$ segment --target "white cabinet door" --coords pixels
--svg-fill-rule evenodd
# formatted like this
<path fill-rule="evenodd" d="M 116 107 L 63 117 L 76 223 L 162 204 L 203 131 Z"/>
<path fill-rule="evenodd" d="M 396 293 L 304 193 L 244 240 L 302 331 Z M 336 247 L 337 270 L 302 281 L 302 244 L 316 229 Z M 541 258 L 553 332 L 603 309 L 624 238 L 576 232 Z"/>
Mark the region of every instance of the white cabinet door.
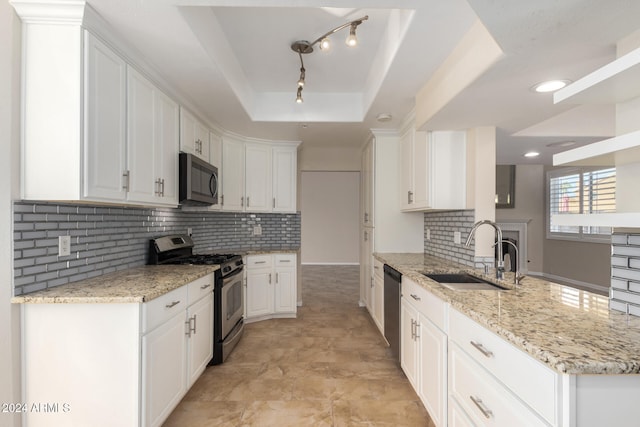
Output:
<path fill-rule="evenodd" d="M 373 238 L 373 233 L 374 229 L 369 227 L 364 227 L 361 231 L 361 246 L 363 263 L 361 265 L 361 290 L 363 293 L 362 297 L 367 308 L 373 317 L 373 283 L 372 260 L 374 243 Z"/>
<path fill-rule="evenodd" d="M 178 205 L 178 163 L 179 141 L 179 105 L 162 92 L 156 90 L 155 107 L 155 132 L 156 138 L 155 161 L 159 166 L 160 174 L 153 179 L 160 182 L 161 196 L 158 202 L 162 204 L 174 206 Z"/>
<path fill-rule="evenodd" d="M 187 389 L 187 371 L 186 330 L 184 310 L 152 331 L 142 337 L 142 388 L 142 405 L 144 409 L 142 420 L 142 426 L 160 426 L 166 418 L 180 401 Z"/>
<path fill-rule="evenodd" d="M 238 211 L 244 210 L 244 179 L 245 175 L 244 164 L 244 142 L 229 137 L 223 137 L 222 150 L 222 162 L 223 166 L 222 177 L 222 185 L 221 204 L 223 210 Z"/>
<path fill-rule="evenodd" d="M 110 49 L 89 33 L 85 31 L 85 61 L 84 126 L 85 130 L 83 175 L 84 179 L 83 198 L 113 201 L 125 199 L 127 182 L 126 157 L 126 63 Z"/>
<path fill-rule="evenodd" d="M 413 198 L 412 209 L 425 209 L 430 207 L 429 189 L 430 179 L 429 154 L 429 142 L 427 132 L 414 132 L 413 141 L 412 167 L 413 175 Z M 460 174 L 460 171 L 455 172 Z"/>
<path fill-rule="evenodd" d="M 401 137 L 399 142 L 400 148 L 401 165 L 400 176 L 400 192 L 401 210 L 408 210 L 413 208 L 414 193 L 413 174 L 413 129 L 408 129 Z"/>
<path fill-rule="evenodd" d="M 127 168 L 129 172 L 129 185 L 127 195 L 129 201 L 172 206 L 177 205 L 178 105 L 164 94 L 143 76 L 131 67 L 127 67 L 127 114 L 128 118 L 127 129 Z"/>
<path fill-rule="evenodd" d="M 374 187 L 374 146 L 375 140 L 370 140 L 363 151 L 361 168 L 362 172 L 361 178 L 362 192 L 362 200 L 361 198 L 362 208 L 361 216 L 362 225 L 370 227 L 374 225 L 374 211 L 373 207 Z"/>
<path fill-rule="evenodd" d="M 222 162 L 222 137 L 215 133 L 211 132 L 209 134 L 209 163 L 214 166 L 218 168 L 219 175 L 221 174 Z"/>
<path fill-rule="evenodd" d="M 188 381 L 187 388 L 191 387 L 205 369 L 207 365 L 211 360 L 213 356 L 213 294 L 211 291 L 207 296 L 190 306 L 187 311 L 187 315 L 189 331 L 188 350 Z"/>
<path fill-rule="evenodd" d="M 272 186 L 271 163 L 271 146 L 264 144 L 259 144 L 247 143 L 245 146 L 245 211 L 258 212 L 271 211 L 272 202 L 271 191 Z"/>
<path fill-rule="evenodd" d="M 279 266 L 276 262 L 275 273 L 274 298 L 274 313 L 287 313 L 296 312 L 296 306 L 297 302 L 296 295 L 296 266 L 286 267 Z"/>
<path fill-rule="evenodd" d="M 384 278 L 382 270 L 382 264 L 376 265 L 374 260 L 374 269 L 373 280 L 374 284 L 373 291 L 373 295 L 374 307 L 373 318 L 381 333 L 384 333 Z"/>
<path fill-rule="evenodd" d="M 400 320 L 401 334 L 400 338 L 401 348 L 401 366 L 405 374 L 415 390 L 418 390 L 418 348 L 416 340 L 416 327 L 418 316 L 414 308 L 403 298 L 401 300 L 401 316 Z"/>
<path fill-rule="evenodd" d="M 445 422 L 447 394 L 447 336 L 428 319 L 424 315 L 420 314 L 419 318 L 418 336 L 420 376 L 418 393 L 436 426 L 446 426 Z"/>
<path fill-rule="evenodd" d="M 434 131 L 429 133 L 429 168 L 430 172 L 429 195 L 430 207 L 437 209 L 466 209 L 466 133 L 462 131 Z"/>
<path fill-rule="evenodd" d="M 246 299 L 247 318 L 269 315 L 273 313 L 274 305 L 274 294 L 272 284 L 272 268 L 247 268 L 247 301 Z"/>
<path fill-rule="evenodd" d="M 194 115 L 181 106 L 180 111 L 180 150 L 187 153 L 190 153 L 208 162 L 209 160 L 209 131 Z"/>
<path fill-rule="evenodd" d="M 272 195 L 272 205 L 271 207 L 273 212 L 296 212 L 297 166 L 297 147 L 274 147 L 272 151 L 273 166 L 272 169 L 273 180 Z"/>

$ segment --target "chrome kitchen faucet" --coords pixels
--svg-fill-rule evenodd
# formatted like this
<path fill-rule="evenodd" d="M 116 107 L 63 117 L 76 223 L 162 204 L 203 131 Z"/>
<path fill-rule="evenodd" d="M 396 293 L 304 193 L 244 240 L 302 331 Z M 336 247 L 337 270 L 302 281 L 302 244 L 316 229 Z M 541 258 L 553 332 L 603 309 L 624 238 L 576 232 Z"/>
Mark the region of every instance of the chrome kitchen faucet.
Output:
<path fill-rule="evenodd" d="M 492 221 L 488 220 L 483 220 L 475 223 L 472 228 L 465 243 L 465 246 L 469 247 L 472 239 L 477 229 L 481 226 L 485 224 L 492 226 L 496 231 L 497 235 L 498 258 L 496 270 L 496 279 L 504 279 L 504 266 L 502 242 L 502 231 L 498 225 Z"/>

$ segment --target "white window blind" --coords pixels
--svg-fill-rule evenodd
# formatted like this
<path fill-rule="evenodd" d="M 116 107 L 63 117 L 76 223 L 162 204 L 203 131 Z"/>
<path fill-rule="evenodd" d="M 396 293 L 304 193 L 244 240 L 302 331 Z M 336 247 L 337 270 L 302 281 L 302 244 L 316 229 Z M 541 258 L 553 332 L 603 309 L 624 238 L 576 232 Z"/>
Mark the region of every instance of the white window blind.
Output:
<path fill-rule="evenodd" d="M 549 215 L 615 212 L 615 187 L 616 179 L 615 168 L 607 168 L 605 169 L 573 169 L 553 171 L 549 173 L 548 185 L 549 199 Z M 607 227 L 596 227 L 564 226 L 554 225 L 549 219 L 549 233 L 559 235 L 565 235 L 572 238 L 579 238 L 583 235 L 606 235 L 611 234 L 611 229 Z"/>

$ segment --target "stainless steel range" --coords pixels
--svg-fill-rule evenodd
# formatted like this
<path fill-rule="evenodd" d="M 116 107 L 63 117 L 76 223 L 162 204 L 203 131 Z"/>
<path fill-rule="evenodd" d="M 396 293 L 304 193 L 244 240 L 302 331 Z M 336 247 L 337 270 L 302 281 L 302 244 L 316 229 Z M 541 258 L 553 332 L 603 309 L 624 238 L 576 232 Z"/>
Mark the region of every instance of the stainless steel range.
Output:
<path fill-rule="evenodd" d="M 150 240 L 149 257 L 149 264 L 157 265 L 162 264 L 219 264 L 221 269 L 215 272 L 214 300 L 214 345 L 213 358 L 209 365 L 221 364 L 227 357 L 242 337 L 244 325 L 243 316 L 244 310 L 243 291 L 243 265 L 242 256 L 234 254 L 193 254 L 194 241 L 187 235 L 171 235 Z"/>

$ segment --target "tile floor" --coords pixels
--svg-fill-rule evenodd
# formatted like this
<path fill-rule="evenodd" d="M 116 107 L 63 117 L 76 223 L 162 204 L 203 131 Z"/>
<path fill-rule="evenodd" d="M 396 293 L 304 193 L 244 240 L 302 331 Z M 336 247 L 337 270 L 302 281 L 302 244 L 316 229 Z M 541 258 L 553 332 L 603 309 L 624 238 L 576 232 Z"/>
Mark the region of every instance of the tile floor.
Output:
<path fill-rule="evenodd" d="M 207 369 L 167 420 L 163 427 L 240 426 L 423 426 L 432 427 L 433 423 L 400 368 L 392 358 L 384 340 L 366 310 L 358 306 L 359 290 L 359 266 L 302 266 L 302 297 L 304 304 L 299 310 L 297 319 L 274 319 L 246 325 L 242 340 L 224 364 Z"/>

